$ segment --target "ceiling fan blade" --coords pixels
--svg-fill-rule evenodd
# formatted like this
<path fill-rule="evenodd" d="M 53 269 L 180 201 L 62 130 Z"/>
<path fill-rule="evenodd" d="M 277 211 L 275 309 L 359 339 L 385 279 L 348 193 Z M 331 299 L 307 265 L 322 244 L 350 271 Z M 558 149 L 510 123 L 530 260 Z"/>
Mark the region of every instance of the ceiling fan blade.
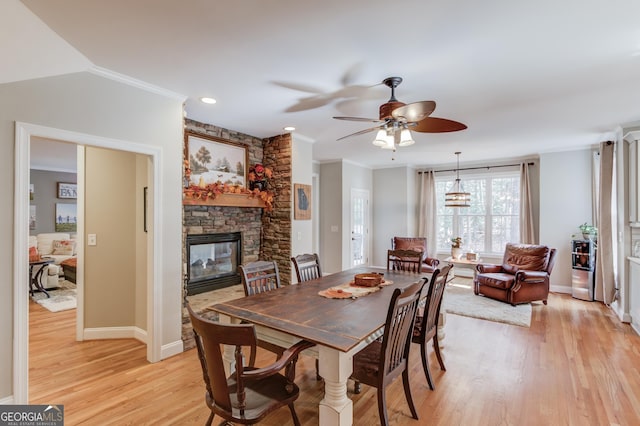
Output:
<path fill-rule="evenodd" d="M 329 104 L 333 99 L 326 97 L 320 96 L 313 96 L 305 98 L 300 99 L 297 103 L 289 107 L 284 110 L 286 112 L 295 112 L 307 110 L 317 108 Z"/>
<path fill-rule="evenodd" d="M 435 109 L 436 105 L 435 101 L 421 101 L 404 105 L 393 110 L 391 114 L 396 120 L 405 120 L 408 122 L 418 122 L 429 116 Z"/>
<path fill-rule="evenodd" d="M 378 130 L 382 127 L 378 126 L 375 126 L 377 127 L 374 127 L 362 130 L 355 133 L 350 134 L 337 139 L 337 141 L 338 141 L 351 137 L 359 135 L 368 133 L 374 131 Z"/>
<path fill-rule="evenodd" d="M 340 120 L 355 121 L 367 122 L 380 123 L 385 122 L 385 120 L 375 119 L 370 118 L 354 117 L 335 116 L 332 118 Z"/>
<path fill-rule="evenodd" d="M 466 129 L 467 127 L 465 124 L 451 120 L 440 118 L 430 117 L 429 117 L 417 122 L 415 126 L 411 127 L 411 130 L 419 132 L 430 133 L 439 133 L 459 131 Z"/>
<path fill-rule="evenodd" d="M 277 81 L 272 81 L 272 83 L 278 86 L 298 91 L 309 93 L 320 94 L 325 93 L 324 90 L 313 86 L 302 84 L 292 83 Z"/>

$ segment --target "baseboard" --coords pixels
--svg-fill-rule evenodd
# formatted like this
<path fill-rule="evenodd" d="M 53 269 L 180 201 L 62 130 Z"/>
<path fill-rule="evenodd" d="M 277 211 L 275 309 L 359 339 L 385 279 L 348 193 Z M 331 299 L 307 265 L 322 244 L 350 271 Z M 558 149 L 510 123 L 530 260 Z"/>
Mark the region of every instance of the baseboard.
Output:
<path fill-rule="evenodd" d="M 13 395 L 11 395 L 0 399 L 0 405 L 11 405 L 15 404 L 15 401 Z"/>
<path fill-rule="evenodd" d="M 137 327 L 129 326 L 131 327 L 115 327 L 93 328 L 88 328 L 84 329 L 83 338 L 85 340 L 114 339 L 129 338 L 133 338 L 147 344 L 147 332 Z"/>
<path fill-rule="evenodd" d="M 572 294 L 572 287 L 570 286 L 565 286 L 551 285 L 550 287 L 550 291 L 556 293 Z"/>
<path fill-rule="evenodd" d="M 183 340 L 179 340 L 168 344 L 161 347 L 161 359 L 165 359 L 178 354 L 182 353 L 184 351 Z"/>

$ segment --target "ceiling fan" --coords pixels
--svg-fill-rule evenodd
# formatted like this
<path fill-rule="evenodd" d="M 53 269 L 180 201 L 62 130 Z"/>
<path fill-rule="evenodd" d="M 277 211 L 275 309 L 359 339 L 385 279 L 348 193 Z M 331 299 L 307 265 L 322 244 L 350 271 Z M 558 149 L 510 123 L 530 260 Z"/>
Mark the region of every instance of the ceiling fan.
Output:
<path fill-rule="evenodd" d="M 436 105 L 435 101 L 422 101 L 406 104 L 397 100 L 395 96 L 395 88 L 403 81 L 401 77 L 388 77 L 381 82 L 391 89 L 391 96 L 388 102 L 379 107 L 379 119 L 355 117 L 333 116 L 334 119 L 377 123 L 376 126 L 353 133 L 340 138 L 338 140 L 367 133 L 378 130 L 378 134 L 373 142 L 374 145 L 387 149 L 394 149 L 398 146 L 407 146 L 414 143 L 409 130 L 426 133 L 438 133 L 460 131 L 468 128 L 465 124 L 448 119 L 432 117 L 430 115 L 435 109 Z"/>

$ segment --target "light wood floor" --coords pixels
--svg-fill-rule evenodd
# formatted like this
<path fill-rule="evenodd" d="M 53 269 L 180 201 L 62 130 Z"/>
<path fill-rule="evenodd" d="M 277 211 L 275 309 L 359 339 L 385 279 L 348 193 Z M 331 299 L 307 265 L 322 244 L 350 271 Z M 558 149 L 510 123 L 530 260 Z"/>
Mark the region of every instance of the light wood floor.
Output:
<path fill-rule="evenodd" d="M 428 390 L 416 349 L 412 351 L 411 374 L 413 396 L 420 416 L 419 422 L 412 419 L 405 403 L 400 379 L 388 388 L 388 410 L 391 425 L 640 425 L 640 338 L 628 326 L 619 322 L 608 309 L 597 303 L 579 301 L 565 295 L 551 295 L 547 306 L 534 303 L 531 329 L 451 315 L 447 315 L 445 345 L 447 372 L 440 371 L 434 356 L 430 359 L 437 390 Z M 30 311 L 30 403 L 65 405 L 65 425 L 203 425 L 208 417 L 200 367 L 194 349 L 153 365 L 145 361 L 145 346 L 133 340 L 74 342 L 75 311 L 52 313 L 31 302 Z M 322 382 L 316 382 L 314 360 L 303 356 L 299 362 L 297 382 L 301 388 L 301 395 L 295 405 L 303 425 L 317 425 L 318 404 L 323 392 Z M 378 425 L 376 393 L 364 385 L 362 394 L 353 395 L 355 425 Z M 272 414 L 263 424 L 277 426 L 292 424 L 287 408 Z M 259 361 L 268 362 L 272 356 L 263 353 Z"/>

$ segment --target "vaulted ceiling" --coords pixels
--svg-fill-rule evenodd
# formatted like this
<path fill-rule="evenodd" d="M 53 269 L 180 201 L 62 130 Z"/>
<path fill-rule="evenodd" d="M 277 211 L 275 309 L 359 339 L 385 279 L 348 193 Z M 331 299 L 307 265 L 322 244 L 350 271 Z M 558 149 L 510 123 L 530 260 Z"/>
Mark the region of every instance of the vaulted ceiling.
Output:
<path fill-rule="evenodd" d="M 241 0 L 228 2 L 192 0 L 8 0 L 15 14 L 33 13 L 43 22 L 31 29 L 30 37 L 39 32 L 52 43 L 57 34 L 58 73 L 66 72 L 66 66 L 107 69 L 185 96 L 187 117 L 262 138 L 282 133 L 285 126 L 296 126 L 295 133 L 314 141 L 313 156 L 318 162 L 342 158 L 375 168 L 403 164 L 425 166 L 455 162 L 454 151 L 462 151 L 461 161 L 486 161 L 505 158 L 522 158 L 546 152 L 584 148 L 610 138 L 618 127 L 637 124 L 640 119 L 640 2 L 628 0 L 540 0 L 533 2 L 498 0 L 477 1 L 419 0 L 351 0 L 347 1 Z M 378 106 L 389 99 L 389 90 L 378 83 L 390 75 L 404 78 L 395 95 L 405 103 L 432 99 L 437 105 L 432 115 L 460 121 L 469 127 L 465 131 L 435 134 L 414 132 L 415 144 L 392 153 L 373 146 L 374 132 L 338 141 L 339 137 L 373 126 L 369 123 L 333 120 L 332 116 L 378 117 Z M 6 29 L 0 47 L 5 55 L 9 46 L 23 46 L 9 52 L 40 46 L 23 40 Z M 17 80 L 9 67 L 0 73 L 1 82 Z M 218 103 L 209 106 L 198 101 L 201 96 L 214 97 Z"/>

